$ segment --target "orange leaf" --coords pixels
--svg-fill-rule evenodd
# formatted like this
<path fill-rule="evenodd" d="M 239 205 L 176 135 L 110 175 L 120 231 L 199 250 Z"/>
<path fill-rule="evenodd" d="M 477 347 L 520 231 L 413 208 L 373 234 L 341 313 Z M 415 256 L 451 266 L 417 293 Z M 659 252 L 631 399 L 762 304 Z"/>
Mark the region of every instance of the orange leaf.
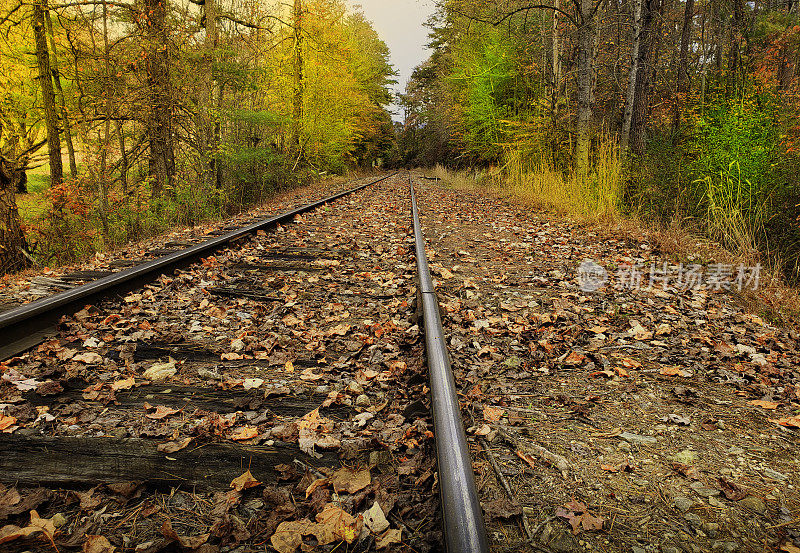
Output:
<path fill-rule="evenodd" d="M 254 478 L 248 469 L 245 473 L 238 477 L 233 480 L 230 485 L 235 491 L 242 491 L 262 484 L 260 482 Z"/>
<path fill-rule="evenodd" d="M 486 421 L 491 422 L 497 422 L 507 412 L 503 409 L 498 407 L 494 407 L 486 405 L 483 411 L 483 416 Z"/>
<path fill-rule="evenodd" d="M 532 468 L 537 468 L 534 457 L 519 450 L 516 450 L 515 452 L 517 456 Z"/>
<path fill-rule="evenodd" d="M 253 439 L 259 435 L 257 428 L 248 426 L 244 426 L 233 430 L 230 438 L 235 441 L 241 441 Z"/>
<path fill-rule="evenodd" d="M 14 425 L 18 421 L 15 417 L 3 415 L 0 415 L 0 431 L 4 431 Z"/>
<path fill-rule="evenodd" d="M 764 409 L 771 410 L 775 409 L 781 404 L 777 402 L 758 400 L 753 400 L 748 402 L 748 405 L 752 405 L 761 407 Z"/>
<path fill-rule="evenodd" d="M 779 419 L 767 419 L 771 422 L 773 422 L 782 426 L 794 428 L 800 428 L 800 416 L 795 416 L 791 417 L 787 417 Z"/>

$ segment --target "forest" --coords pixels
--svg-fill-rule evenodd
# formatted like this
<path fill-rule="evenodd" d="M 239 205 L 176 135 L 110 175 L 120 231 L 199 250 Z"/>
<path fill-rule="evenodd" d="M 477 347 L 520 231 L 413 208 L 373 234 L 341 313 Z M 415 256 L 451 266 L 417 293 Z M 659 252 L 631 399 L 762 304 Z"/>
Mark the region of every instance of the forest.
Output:
<path fill-rule="evenodd" d="M 797 188 L 800 99 L 797 76 L 800 35 L 797 2 L 790 0 L 550 0 L 545 2 L 444 0 L 430 22 L 432 56 L 415 71 L 401 102 L 407 118 L 394 155 L 407 165 L 442 165 L 465 169 L 487 180 L 502 180 L 506 188 L 572 214 L 596 218 L 624 214 L 666 228 L 675 225 L 702 233 L 752 262 L 760 261 L 782 271 L 792 281 L 798 281 L 799 201 Z"/>
<path fill-rule="evenodd" d="M 389 63 L 389 50 L 360 12 L 348 12 L 340 0 L 295 0 L 293 6 L 278 2 L 198 0 L 67 0 L 63 2 L 0 0 L 0 274 L 36 264 L 57 264 L 78 260 L 96 252 L 179 225 L 191 225 L 210 217 L 221 217 L 261 201 L 271 193 L 317 176 L 377 162 L 393 144 L 393 131 L 388 110 L 394 73 Z M 44 193 L 18 196 L 27 189 Z"/>

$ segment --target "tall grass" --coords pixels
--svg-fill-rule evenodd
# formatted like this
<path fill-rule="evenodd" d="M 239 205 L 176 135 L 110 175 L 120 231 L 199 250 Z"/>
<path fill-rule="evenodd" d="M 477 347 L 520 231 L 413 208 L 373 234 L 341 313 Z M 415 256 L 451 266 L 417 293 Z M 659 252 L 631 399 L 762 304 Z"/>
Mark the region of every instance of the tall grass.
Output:
<path fill-rule="evenodd" d="M 588 175 L 582 177 L 571 171 L 567 173 L 557 170 L 544 156 L 531 160 L 522 155 L 520 150 L 514 149 L 506 152 L 503 170 L 505 176 L 504 185 L 507 191 L 525 201 L 558 211 L 576 217 L 595 221 L 606 220 L 615 220 L 619 215 L 622 207 L 623 189 L 623 167 L 617 144 L 613 139 L 605 139 L 600 141 L 595 152 L 592 169 Z"/>

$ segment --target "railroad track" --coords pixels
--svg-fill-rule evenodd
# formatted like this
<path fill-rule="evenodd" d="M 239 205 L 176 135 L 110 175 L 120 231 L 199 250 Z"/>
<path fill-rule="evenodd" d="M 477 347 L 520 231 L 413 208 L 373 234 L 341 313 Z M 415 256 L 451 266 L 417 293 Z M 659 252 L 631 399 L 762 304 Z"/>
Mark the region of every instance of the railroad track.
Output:
<path fill-rule="evenodd" d="M 425 249 L 411 177 L 394 174 L 274 217 L 0 315 L 3 357 L 17 356 L 5 363 L 4 382 L 0 388 L 0 424 L 13 418 L 12 433 L 0 433 L 0 482 L 59 489 L 145 481 L 151 490 L 173 488 L 201 494 L 214 509 L 197 508 L 196 533 L 215 516 L 236 512 L 241 523 L 246 505 L 263 504 L 233 539 L 215 521 L 210 534 L 223 541 L 282 544 L 275 536 L 321 537 L 286 525 L 302 519 L 323 526 L 320 516 L 344 505 L 347 516 L 363 513 L 369 522 L 356 547 L 369 551 L 373 543 L 419 550 L 487 551 L 485 530 Z M 285 480 L 293 484 L 292 509 L 265 491 L 263 499 L 239 498 L 224 508 L 208 494 L 224 489 L 247 468 L 252 476 L 273 486 Z M 119 523 L 108 535 L 130 545 L 134 530 Z M 165 547 L 175 539 L 161 530 L 160 543 Z M 103 534 L 101 523 L 86 534 Z M 155 522 L 149 533 L 160 534 Z M 175 517 L 166 507 L 162 516 Z M 438 480 L 431 477 L 438 464 Z"/>

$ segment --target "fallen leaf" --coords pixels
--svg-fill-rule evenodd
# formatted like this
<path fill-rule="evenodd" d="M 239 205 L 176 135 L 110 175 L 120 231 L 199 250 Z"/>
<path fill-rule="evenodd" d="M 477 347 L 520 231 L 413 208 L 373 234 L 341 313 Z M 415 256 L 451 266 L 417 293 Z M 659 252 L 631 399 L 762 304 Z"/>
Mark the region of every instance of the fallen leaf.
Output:
<path fill-rule="evenodd" d="M 610 472 L 615 473 L 619 472 L 619 468 L 615 465 L 605 464 L 601 464 L 601 468 L 602 470 Z"/>
<path fill-rule="evenodd" d="M 330 481 L 334 488 L 334 491 L 338 493 L 342 492 L 352 494 L 363 489 L 371 483 L 371 477 L 369 469 L 357 471 L 345 467 L 338 470 L 330 477 Z"/>
<path fill-rule="evenodd" d="M 402 539 L 402 529 L 388 529 L 383 535 L 379 536 L 376 540 L 376 548 L 381 549 L 385 548 L 392 544 L 401 543 Z"/>
<path fill-rule="evenodd" d="M 258 436 L 259 432 L 257 428 L 249 426 L 245 426 L 234 429 L 231 434 L 229 438 L 235 441 L 243 441 L 252 439 Z"/>
<path fill-rule="evenodd" d="M 523 514 L 522 506 L 517 501 L 511 500 L 506 497 L 501 497 L 483 504 L 483 508 L 486 516 L 490 519 L 508 519 Z"/>
<path fill-rule="evenodd" d="M 494 407 L 486 405 L 483 410 L 483 416 L 486 421 L 491 422 L 498 422 L 502 416 L 506 413 L 505 409 L 498 407 Z"/>
<path fill-rule="evenodd" d="M 662 367 L 659 372 L 663 375 L 668 376 L 678 376 L 685 377 L 692 376 L 690 372 L 683 370 L 677 366 L 671 366 L 669 367 Z"/>
<path fill-rule="evenodd" d="M 340 508 L 328 503 L 323 511 L 315 516 L 318 523 L 314 533 L 320 544 L 323 545 L 341 539 L 351 544 L 358 537 L 363 526 L 363 519 L 360 515 L 356 517 L 351 516 Z"/>
<path fill-rule="evenodd" d="M 288 521 L 280 523 L 273 534 L 270 539 L 273 548 L 280 553 L 293 553 L 303 541 L 302 535 L 312 533 L 312 529 L 316 528 L 316 523 L 307 519 L 300 521 Z"/>
<path fill-rule="evenodd" d="M 145 414 L 146 417 L 155 420 L 160 420 L 166 417 L 180 412 L 180 410 L 172 408 L 163 405 L 159 405 L 155 407 L 155 412 Z M 148 409 L 147 405 L 145 408 Z"/>
<path fill-rule="evenodd" d="M 786 542 L 780 546 L 780 551 L 781 551 L 785 553 L 800 553 L 800 547 L 798 547 L 790 543 Z"/>
<path fill-rule="evenodd" d="M 640 362 L 630 358 L 623 358 L 622 361 L 623 366 L 630 369 L 634 369 L 641 368 L 641 365 L 642 366 Z"/>
<path fill-rule="evenodd" d="M 254 478 L 248 469 L 245 473 L 238 477 L 233 480 L 230 485 L 235 491 L 240 491 L 261 485 L 261 482 L 260 482 Z"/>
<path fill-rule="evenodd" d="M 249 390 L 259 388 L 264 382 L 264 380 L 260 378 L 246 378 L 243 382 L 243 386 L 244 390 Z"/>
<path fill-rule="evenodd" d="M 767 419 L 770 421 L 782 426 L 793 428 L 800 428 L 800 415 L 796 416 L 783 418 L 779 419 Z"/>
<path fill-rule="evenodd" d="M 595 326 L 588 329 L 588 330 L 596 334 L 602 334 L 606 332 L 609 328 L 610 327 L 604 326 Z"/>
<path fill-rule="evenodd" d="M 307 367 L 300 375 L 300 379 L 306 381 L 315 381 L 323 378 L 323 375 L 318 374 L 314 373 L 313 367 Z"/>
<path fill-rule="evenodd" d="M 118 380 L 112 383 L 111 386 L 112 390 L 116 391 L 121 390 L 125 390 L 129 389 L 133 387 L 135 383 L 135 378 L 131 376 L 130 378 Z"/>
<path fill-rule="evenodd" d="M 305 492 L 306 498 L 309 498 L 314 491 L 320 487 L 325 486 L 329 484 L 329 478 L 317 478 L 307 487 Z"/>
<path fill-rule="evenodd" d="M 375 501 L 370 509 L 367 510 L 362 514 L 365 526 L 372 532 L 375 534 L 380 534 L 389 528 L 389 523 L 378 501 Z"/>
<path fill-rule="evenodd" d="M 96 535 L 88 535 L 87 533 L 86 538 L 87 538 L 83 545 L 82 549 L 83 553 L 113 553 L 116 549 L 104 536 Z"/>
<path fill-rule="evenodd" d="M 176 362 L 170 358 L 168 362 L 162 363 L 156 363 L 152 365 L 143 373 L 143 377 L 148 380 L 155 381 L 162 381 L 173 376 L 177 373 Z"/>
<path fill-rule="evenodd" d="M 773 410 L 780 406 L 780 403 L 776 402 L 760 400 L 753 400 L 748 402 L 748 405 L 752 405 L 760 407 L 767 410 Z"/>
<path fill-rule="evenodd" d="M 231 361 L 244 359 L 244 355 L 232 352 L 225 352 L 227 353 L 222 353 L 220 357 L 222 361 Z"/>
<path fill-rule="evenodd" d="M 188 437 L 181 440 L 173 441 L 166 442 L 158 445 L 156 449 L 160 452 L 168 454 L 174 453 L 183 449 L 189 445 L 192 441 L 192 437 Z"/>
<path fill-rule="evenodd" d="M 73 356 L 72 360 L 86 364 L 101 364 L 103 361 L 103 357 L 98 354 L 94 352 L 83 352 L 85 353 L 80 353 Z"/>
<path fill-rule="evenodd" d="M 290 360 L 285 363 L 285 371 L 289 373 L 293 373 L 294 371 L 294 366 L 291 360 Z"/>
<path fill-rule="evenodd" d="M 17 420 L 15 417 L 3 415 L 0 414 L 0 431 L 5 431 L 11 427 L 16 424 Z"/>
<path fill-rule="evenodd" d="M 577 534 L 583 531 L 598 530 L 602 530 L 604 518 L 595 516 L 588 511 L 586 506 L 579 502 L 573 501 L 561 507 L 556 510 L 556 516 L 566 519 L 572 527 L 572 533 Z"/>
<path fill-rule="evenodd" d="M 722 477 L 717 478 L 721 490 L 727 499 L 731 501 L 738 501 L 746 497 L 747 493 L 737 484 Z"/>
<path fill-rule="evenodd" d="M 692 466 L 681 463 L 676 462 L 672 462 L 671 467 L 676 471 L 688 478 L 694 480 L 700 480 L 700 475 L 696 468 Z"/>
<path fill-rule="evenodd" d="M 210 533 L 203 534 L 198 536 L 179 536 L 172 527 L 170 520 L 166 519 L 162 524 L 161 533 L 168 539 L 178 542 L 182 548 L 191 549 L 197 549 L 206 542 L 210 536 Z"/>
<path fill-rule="evenodd" d="M 580 365 L 586 360 L 586 356 L 573 351 L 564 359 L 563 364 L 567 366 L 575 366 Z"/>

